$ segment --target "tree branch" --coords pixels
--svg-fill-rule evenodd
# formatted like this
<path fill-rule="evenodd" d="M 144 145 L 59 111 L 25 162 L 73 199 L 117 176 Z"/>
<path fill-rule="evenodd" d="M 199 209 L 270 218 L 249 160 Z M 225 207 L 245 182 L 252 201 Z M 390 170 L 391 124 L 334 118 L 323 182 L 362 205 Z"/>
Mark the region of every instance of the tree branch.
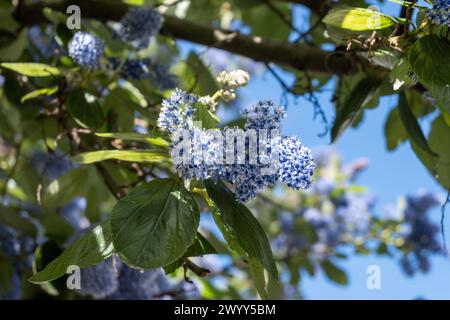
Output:
<path fill-rule="evenodd" d="M 289 2 L 295 4 L 299 4 L 307 7 L 313 12 L 319 15 L 319 16 L 323 16 L 327 11 L 331 9 L 331 5 L 329 0 L 277 0 L 280 1 Z"/>
<path fill-rule="evenodd" d="M 362 62 L 353 55 L 342 52 L 336 54 L 322 50 L 319 48 L 303 44 L 296 44 L 249 36 L 228 30 L 216 29 L 172 16 L 166 14 L 162 33 L 181 39 L 211 47 L 221 49 L 250 58 L 257 61 L 279 64 L 301 70 L 332 74 L 353 74 L 357 69 L 357 64 Z M 76 4 L 80 6 L 83 18 L 92 18 L 102 21 L 118 21 L 127 11 L 129 6 L 117 1 L 105 1 L 79 0 Z M 45 4 L 39 3 L 19 6 L 15 18 L 23 25 L 32 25 L 48 22 L 42 12 Z M 46 6 L 55 10 L 64 12 L 71 1 L 64 0 Z M 322 8 L 325 2 L 317 0 L 292 1 L 296 3 L 308 4 L 317 9 L 318 2 Z"/>

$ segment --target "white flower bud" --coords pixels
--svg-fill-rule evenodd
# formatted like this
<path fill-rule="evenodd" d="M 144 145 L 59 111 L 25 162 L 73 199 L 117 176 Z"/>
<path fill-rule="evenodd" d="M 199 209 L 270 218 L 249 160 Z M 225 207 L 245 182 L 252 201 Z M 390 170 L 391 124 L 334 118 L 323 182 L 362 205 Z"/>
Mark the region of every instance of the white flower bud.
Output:
<path fill-rule="evenodd" d="M 247 85 L 250 79 L 250 76 L 248 72 L 241 70 L 233 70 L 235 71 L 225 72 L 227 71 L 222 71 L 217 78 L 217 80 L 224 88 L 235 89 Z"/>

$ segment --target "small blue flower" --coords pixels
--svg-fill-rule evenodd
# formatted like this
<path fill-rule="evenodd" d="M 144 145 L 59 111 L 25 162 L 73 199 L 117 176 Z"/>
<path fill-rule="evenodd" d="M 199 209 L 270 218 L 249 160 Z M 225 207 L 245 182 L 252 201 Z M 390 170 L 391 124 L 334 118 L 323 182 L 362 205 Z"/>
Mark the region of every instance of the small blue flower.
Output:
<path fill-rule="evenodd" d="M 77 232 L 81 231 L 88 228 L 90 224 L 89 220 L 84 216 L 83 212 L 85 211 L 87 203 L 85 198 L 81 197 L 77 197 L 63 207 L 61 211 L 61 215 L 66 222 Z"/>
<path fill-rule="evenodd" d="M 171 133 L 178 129 L 184 128 L 186 116 L 190 117 L 192 114 L 192 109 L 190 108 L 198 99 L 195 95 L 186 93 L 186 92 L 180 89 L 175 89 L 169 98 L 163 100 L 162 105 L 157 123 L 158 127 L 163 131 Z"/>
<path fill-rule="evenodd" d="M 101 57 L 104 55 L 104 42 L 99 38 L 89 33 L 85 32 L 78 31 L 71 40 L 68 45 L 68 49 L 70 57 L 79 65 L 84 67 L 90 70 L 97 68 L 99 66 Z"/>
<path fill-rule="evenodd" d="M 149 67 L 150 72 L 153 79 L 157 85 L 157 86 L 163 90 L 171 89 L 175 87 L 177 85 L 176 76 L 172 74 L 170 74 L 168 66 L 158 63 L 154 62 L 150 62 Z"/>
<path fill-rule="evenodd" d="M 439 232 L 440 228 L 429 218 L 428 213 L 432 208 L 437 207 L 440 203 L 438 197 L 425 191 L 420 191 L 406 197 L 406 206 L 403 212 L 404 220 L 401 226 L 402 228 L 398 235 L 405 241 L 404 247 L 409 249 L 405 254 L 400 262 L 403 270 L 407 275 L 411 276 L 420 271 L 425 273 L 429 271 L 429 263 L 428 258 L 431 253 L 442 253 L 443 249 L 440 243 L 439 236 Z"/>
<path fill-rule="evenodd" d="M 268 100 L 264 100 L 259 102 L 243 112 L 243 116 L 244 116 L 246 120 L 245 129 L 265 129 L 267 130 L 280 129 L 282 119 L 286 116 L 284 108 L 280 107 L 275 107 L 275 105 L 272 101 Z"/>
<path fill-rule="evenodd" d="M 20 300 L 22 297 L 22 280 L 17 270 L 14 270 L 11 281 L 12 281 L 11 286 L 6 292 L 0 292 L 0 300 Z"/>
<path fill-rule="evenodd" d="M 120 23 L 120 27 L 117 34 L 125 41 L 135 45 L 139 50 L 148 46 L 152 37 L 158 33 L 161 28 L 164 19 L 158 11 L 152 8 L 141 8 L 135 7 L 130 9 L 126 15 L 122 19 Z"/>
<path fill-rule="evenodd" d="M 156 85 L 163 90 L 174 88 L 176 85 L 176 75 L 170 74 L 168 66 L 155 62 L 148 58 L 142 59 L 134 59 L 128 58 L 122 63 L 119 57 L 112 57 L 107 60 L 109 60 L 109 68 L 112 70 L 119 71 L 121 76 L 125 79 L 131 79 L 140 80 L 150 78 L 152 78 Z"/>
<path fill-rule="evenodd" d="M 0 225 L 0 254 L 9 257 L 16 257 L 20 255 L 21 247 L 17 232 L 12 228 L 6 225 Z"/>
<path fill-rule="evenodd" d="M 312 177 L 316 166 L 312 158 L 310 149 L 304 146 L 298 138 L 294 137 L 283 137 L 279 146 L 279 173 L 278 171 L 279 180 L 284 182 L 291 188 L 299 190 L 309 189 L 312 183 Z"/>
<path fill-rule="evenodd" d="M 448 0 L 434 0 L 433 5 L 433 7 L 427 11 L 428 19 L 433 23 L 439 25 L 446 25 L 450 27 L 450 1 Z"/>
<path fill-rule="evenodd" d="M 81 287 L 78 291 L 81 295 L 88 295 L 93 297 L 97 299 L 101 299 L 106 297 L 114 293 L 119 287 L 118 272 L 114 266 L 114 258 L 108 258 L 108 259 L 98 264 L 81 270 L 81 279 L 80 283 Z"/>
<path fill-rule="evenodd" d="M 30 162 L 32 166 L 39 174 L 49 178 L 53 180 L 57 179 L 68 171 L 73 169 L 77 167 L 75 163 L 73 162 L 67 157 L 55 154 L 51 154 L 43 152 L 34 152 L 31 156 Z"/>
<path fill-rule="evenodd" d="M 121 68 L 121 75 L 126 79 L 130 78 L 133 79 L 139 80 L 144 79 L 149 77 L 149 59 L 133 59 L 127 58 L 123 64 Z"/>
<path fill-rule="evenodd" d="M 118 289 L 114 293 L 107 297 L 107 299 L 116 300 L 146 300 L 160 298 L 167 292 L 169 291 L 171 287 L 164 273 L 161 268 L 150 270 L 140 270 L 131 268 L 123 264 L 120 269 Z"/>

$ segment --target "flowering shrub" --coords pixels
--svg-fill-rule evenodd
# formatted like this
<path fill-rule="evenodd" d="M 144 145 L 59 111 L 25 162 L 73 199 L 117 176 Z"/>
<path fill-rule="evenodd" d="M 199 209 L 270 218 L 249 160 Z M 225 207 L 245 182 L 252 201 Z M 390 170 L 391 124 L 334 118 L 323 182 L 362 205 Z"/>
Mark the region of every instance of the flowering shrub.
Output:
<path fill-rule="evenodd" d="M 355 184 L 356 176 L 368 165 L 364 159 L 343 167 L 338 156 L 328 150 L 311 151 L 304 128 L 299 129 L 300 137 L 286 134 L 282 125 L 291 106 L 300 102 L 311 103 L 333 143 L 349 129 L 370 120 L 366 112 L 394 96 L 398 102 L 388 115 L 385 128 L 387 150 L 393 150 L 406 141 L 437 183 L 449 190 L 449 82 L 448 1 L 429 1 L 426 8 L 413 1 L 401 1 L 403 16 L 396 18 L 371 9 L 341 6 L 339 1 L 280 1 L 275 3 L 231 1 L 208 1 L 208 7 L 193 1 L 160 1 L 153 8 L 138 1 L 85 1 L 80 2 L 81 17 L 67 16 L 63 2 L 31 1 L 4 3 L 0 9 L 0 275 L 0 298 L 5 299 L 69 298 L 124 299 L 302 297 L 298 287 L 303 272 L 315 275 L 319 269 L 338 285 L 348 283 L 341 259 L 354 253 L 389 255 L 398 259 L 404 272 L 409 275 L 430 270 L 432 257 L 445 251 L 439 239 L 440 228 L 427 214 L 441 202 L 435 194 L 419 193 L 408 196 L 382 216 L 367 188 Z M 309 8 L 313 24 L 300 31 L 289 19 L 298 4 Z M 282 101 L 259 90 L 258 81 L 271 77 L 283 90 Z M 332 123 L 327 123 L 329 109 L 321 106 L 330 90 L 336 108 Z M 258 99 L 245 109 L 241 100 L 250 89 L 258 93 Z M 80 286 L 70 290 L 70 283 L 77 274 L 69 271 L 80 266 Z M 420 117 L 430 122 L 427 136 L 422 130 Z M 195 47 L 178 40 L 194 41 Z M 228 290 L 220 286 L 225 279 Z"/>

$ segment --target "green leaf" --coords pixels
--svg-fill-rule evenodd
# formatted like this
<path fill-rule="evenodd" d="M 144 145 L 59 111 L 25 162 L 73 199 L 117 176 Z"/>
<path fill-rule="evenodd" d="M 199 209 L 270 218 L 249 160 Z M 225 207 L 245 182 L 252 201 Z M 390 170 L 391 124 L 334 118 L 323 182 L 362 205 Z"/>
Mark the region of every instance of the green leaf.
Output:
<path fill-rule="evenodd" d="M 169 142 L 161 137 L 158 137 L 147 134 L 131 133 L 96 133 L 96 135 L 100 137 L 107 138 L 125 140 L 145 142 L 154 145 L 162 147 L 167 147 L 171 144 Z"/>
<path fill-rule="evenodd" d="M 66 23 L 67 19 L 67 16 L 63 13 L 52 9 L 48 7 L 47 7 L 42 10 L 43 15 L 51 22 L 56 25 L 60 23 Z"/>
<path fill-rule="evenodd" d="M 213 76 L 210 71 L 205 65 L 195 52 L 190 52 L 188 56 L 186 61 L 181 63 L 176 67 L 174 71 L 180 78 L 183 82 L 183 86 L 187 88 L 193 88 L 194 93 L 204 96 L 214 94 L 219 88 L 216 80 Z"/>
<path fill-rule="evenodd" d="M 352 124 L 360 113 L 365 104 L 367 104 L 373 97 L 380 86 L 382 81 L 376 77 L 369 76 L 359 81 L 350 93 L 339 110 L 337 110 L 337 114 L 331 132 L 332 142 L 335 142 L 345 130 L 347 128 Z"/>
<path fill-rule="evenodd" d="M 334 282 L 341 285 L 346 285 L 348 282 L 347 276 L 345 272 L 339 268 L 329 260 L 324 260 L 326 261 L 321 262 L 321 266 L 327 277 Z"/>
<path fill-rule="evenodd" d="M 264 231 L 258 221 L 247 207 L 237 201 L 233 193 L 220 182 L 216 183 L 211 181 L 205 181 L 208 195 L 212 201 L 212 204 L 219 214 L 220 218 L 224 225 L 243 250 L 252 258 L 259 263 L 276 279 L 278 278 L 278 271 L 271 251 L 270 244 Z"/>
<path fill-rule="evenodd" d="M 3 30 L 8 31 L 12 33 L 16 31 L 20 26 L 16 19 L 14 17 L 14 11 L 15 11 L 13 6 L 10 6 L 6 7 L 1 7 L 0 10 L 0 29 Z"/>
<path fill-rule="evenodd" d="M 192 245 L 189 247 L 184 255 L 186 257 L 192 257 L 205 255 L 210 254 L 217 254 L 216 250 L 209 241 L 205 238 L 199 233 L 197 233 L 197 237 Z"/>
<path fill-rule="evenodd" d="M 385 123 L 384 129 L 386 140 L 386 146 L 389 151 L 394 150 L 405 141 L 407 140 L 408 136 L 406 131 L 400 118 L 399 112 L 399 108 L 394 108 L 390 113 Z"/>
<path fill-rule="evenodd" d="M 435 35 L 431 35 L 420 38 L 412 47 L 408 55 L 409 64 L 414 72 L 418 77 L 420 81 L 429 91 L 439 106 L 447 112 L 450 113 L 450 45 L 447 40 Z"/>
<path fill-rule="evenodd" d="M 284 20 L 272 9 L 264 3 L 260 3 L 259 5 L 243 10 L 242 21 L 246 24 L 251 27 L 253 37 L 254 36 L 259 36 L 264 38 L 282 40 L 287 40 L 291 32 L 291 27 L 284 21 L 292 21 L 292 15 L 291 8 L 288 3 L 272 2 L 272 6 L 276 8 L 276 10 L 284 16 Z M 270 21 L 270 23 L 266 22 Z"/>
<path fill-rule="evenodd" d="M 409 64 L 405 59 L 401 59 L 397 64 L 391 71 L 388 77 L 392 80 L 393 84 L 393 88 L 394 90 L 398 90 L 402 87 L 410 85 L 413 83 L 413 79 L 410 75 L 411 71 L 411 68 Z"/>
<path fill-rule="evenodd" d="M 259 294 L 262 299 L 268 299 L 269 295 L 268 290 L 268 279 L 264 273 L 265 271 L 263 266 L 257 261 L 253 258 L 250 258 L 248 262 L 249 264 L 250 272 L 256 288 Z"/>
<path fill-rule="evenodd" d="M 0 206 L 0 223 L 9 225 L 15 229 L 33 237 L 35 237 L 37 233 L 36 227 L 29 219 L 25 218 L 18 213 L 15 209 L 8 207 Z"/>
<path fill-rule="evenodd" d="M 50 208 L 54 208 L 62 206 L 66 204 L 70 201 L 77 196 L 84 195 L 86 190 L 89 186 L 87 183 L 89 181 L 89 177 L 92 173 L 89 168 L 81 167 L 75 170 L 72 170 L 66 173 L 59 178 L 51 182 L 47 187 L 43 195 L 42 202 L 43 206 Z"/>
<path fill-rule="evenodd" d="M 112 243 L 109 220 L 108 220 L 81 237 L 68 248 L 57 258 L 50 263 L 41 271 L 32 276 L 29 281 L 36 284 L 54 280 L 66 274 L 68 266 L 76 265 L 81 268 L 85 268 L 99 263 L 111 256 L 114 250 Z"/>
<path fill-rule="evenodd" d="M 199 222 L 199 212 L 193 196 L 186 190 L 182 184 L 174 180 L 166 179 L 155 179 L 149 183 L 141 185 L 132 190 L 128 195 L 118 201 L 111 214 L 111 225 L 114 246 L 121 257 L 126 263 L 132 266 L 149 269 L 168 265 L 181 257 L 194 242 Z"/>
<path fill-rule="evenodd" d="M 216 125 L 220 122 L 219 118 L 208 110 L 208 107 L 201 104 L 197 104 L 196 107 L 195 121 L 197 121 L 201 122 L 202 128 L 207 129 L 211 129 L 216 127 Z"/>
<path fill-rule="evenodd" d="M 442 115 L 434 120 L 428 140 L 428 142 L 432 150 L 439 154 L 439 157 L 434 157 L 425 152 L 414 143 L 411 144 L 416 154 L 422 162 L 428 169 L 435 179 L 446 189 L 450 189 L 450 140 L 446 137 L 450 137 L 450 126 L 447 125 Z"/>
<path fill-rule="evenodd" d="M 165 152 L 149 150 L 104 150 L 102 151 L 96 151 L 83 153 L 78 155 L 73 158 L 74 161 L 81 164 L 89 164 L 102 161 L 113 159 L 124 161 L 133 162 L 139 162 L 158 163 L 165 160 L 169 159 L 169 155 Z"/>
<path fill-rule="evenodd" d="M 373 10 L 362 8 L 357 8 L 347 7 L 345 8 L 337 8 L 332 10 L 324 17 L 323 22 L 329 25 L 345 29 L 356 31 L 381 30 L 393 26 L 396 22 L 392 17 Z"/>
<path fill-rule="evenodd" d="M 0 66 L 7 69 L 11 70 L 23 75 L 33 77 L 42 77 L 55 76 L 60 75 L 60 71 L 56 68 L 45 64 L 37 63 L 1 63 Z"/>
<path fill-rule="evenodd" d="M 11 288 L 12 290 L 13 284 L 14 268 L 11 261 L 5 260 L 0 260 L 0 295 L 7 293 Z"/>
<path fill-rule="evenodd" d="M 28 44 L 28 29 L 24 28 L 14 40 L 6 45 L 1 47 L 0 50 L 0 60 L 3 61 L 13 61 L 17 60 L 22 56 L 23 52 Z"/>
<path fill-rule="evenodd" d="M 399 103 L 398 105 L 400 118 L 410 138 L 421 148 L 432 156 L 437 156 L 437 154 L 431 150 L 419 124 L 409 105 L 407 98 L 404 92 L 399 93 Z"/>
<path fill-rule="evenodd" d="M 104 115 L 99 103 L 95 97 L 89 94 L 82 89 L 75 89 L 70 92 L 68 96 L 67 103 L 67 107 L 69 111 L 75 119 L 77 123 L 84 127 L 96 129 L 102 126 L 105 120 Z"/>
<path fill-rule="evenodd" d="M 194 242 L 187 250 L 183 255 L 183 257 L 168 265 L 164 267 L 166 274 L 174 273 L 183 263 L 184 258 L 194 257 L 206 255 L 211 254 L 217 254 L 216 250 L 209 241 L 205 238 L 199 233 L 197 233 L 197 236 Z"/>
<path fill-rule="evenodd" d="M 32 91 L 27 94 L 21 98 L 21 102 L 23 103 L 29 100 L 36 98 L 40 96 L 45 95 L 49 96 L 54 94 L 58 91 L 58 87 L 56 86 L 54 87 L 48 88 L 44 88 Z"/>
<path fill-rule="evenodd" d="M 386 120 L 384 128 L 386 140 L 386 146 L 389 151 L 396 149 L 400 145 L 408 139 L 408 134 L 402 121 L 400 115 L 399 108 L 395 107 L 397 108 L 393 108 Z M 417 92 L 412 91 L 405 92 L 409 107 L 415 118 L 419 118 L 429 114 L 435 111 L 435 107 L 432 106 L 428 100 L 424 99 L 423 95 Z"/>

